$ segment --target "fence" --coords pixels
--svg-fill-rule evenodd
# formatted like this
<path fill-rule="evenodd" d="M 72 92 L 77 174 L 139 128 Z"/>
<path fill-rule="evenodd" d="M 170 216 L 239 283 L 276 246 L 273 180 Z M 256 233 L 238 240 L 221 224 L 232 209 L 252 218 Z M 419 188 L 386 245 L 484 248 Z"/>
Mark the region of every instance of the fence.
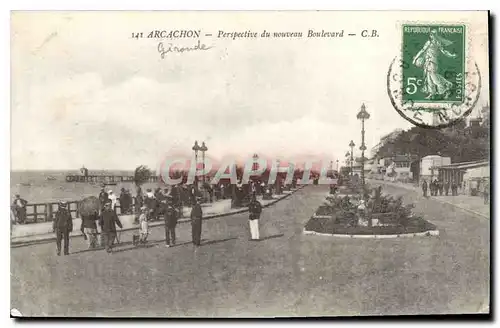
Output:
<path fill-rule="evenodd" d="M 52 202 L 50 203 L 35 203 L 26 205 L 26 218 L 25 223 L 30 223 L 49 222 L 53 220 L 57 211 L 58 207 L 58 202 Z M 79 218 L 80 214 L 78 210 L 78 205 L 79 201 L 67 201 L 68 210 L 70 211 L 73 218 Z M 122 214 L 120 203 L 118 199 L 116 205 L 116 210 L 117 214 Z M 133 212 L 135 209 L 135 199 L 136 198 L 132 197 L 132 203 L 130 208 Z"/>

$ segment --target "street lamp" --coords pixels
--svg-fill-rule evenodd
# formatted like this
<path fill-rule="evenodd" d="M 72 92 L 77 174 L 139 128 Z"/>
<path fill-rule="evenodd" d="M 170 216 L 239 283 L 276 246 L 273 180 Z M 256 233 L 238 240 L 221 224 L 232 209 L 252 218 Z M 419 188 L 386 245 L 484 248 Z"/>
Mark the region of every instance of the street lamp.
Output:
<path fill-rule="evenodd" d="M 347 151 L 345 155 L 345 163 L 347 168 L 349 168 L 350 164 L 350 151 Z"/>
<path fill-rule="evenodd" d="M 337 175 L 339 171 L 339 161 L 337 158 L 336 162 L 337 166 Z"/>
<path fill-rule="evenodd" d="M 361 107 L 360 111 L 357 115 L 357 119 L 360 119 L 362 122 L 362 128 L 361 132 L 362 138 L 362 143 L 360 147 L 361 152 L 362 150 L 361 159 L 361 164 L 362 166 L 361 177 L 363 189 L 365 184 L 364 171 L 364 152 L 366 149 L 365 140 L 365 136 L 364 121 L 370 118 L 369 114 L 366 110 L 364 103 L 363 103 Z"/>
<path fill-rule="evenodd" d="M 352 141 L 354 140 L 351 140 L 349 146 L 351 148 L 350 159 L 351 173 L 351 177 L 353 177 L 353 149 L 355 146 L 354 142 Z"/>
<path fill-rule="evenodd" d="M 202 167 L 203 171 L 202 180 L 204 184 L 205 182 L 205 153 L 208 149 L 204 142 L 202 142 L 202 147 L 201 145 L 200 150 L 202 153 Z"/>
<path fill-rule="evenodd" d="M 196 173 L 198 164 L 198 151 L 202 150 L 201 149 L 201 147 L 199 146 L 197 141 L 195 141 L 195 143 L 192 149 L 195 153 L 195 168 L 196 166 L 195 175 L 195 185 L 197 186 L 196 180 L 197 182 L 197 177 Z"/>

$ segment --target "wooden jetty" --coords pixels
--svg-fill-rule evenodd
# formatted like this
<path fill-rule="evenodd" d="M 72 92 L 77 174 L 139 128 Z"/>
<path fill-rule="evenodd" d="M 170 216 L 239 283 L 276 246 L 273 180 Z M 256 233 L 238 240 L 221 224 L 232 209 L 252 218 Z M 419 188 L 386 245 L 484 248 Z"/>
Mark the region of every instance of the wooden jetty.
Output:
<path fill-rule="evenodd" d="M 73 183 L 73 182 L 86 183 L 98 183 L 111 184 L 121 182 L 134 182 L 134 176 L 125 176 L 103 175 L 66 175 L 66 182 Z M 158 176 L 151 176 L 147 182 L 158 182 L 162 179 Z"/>

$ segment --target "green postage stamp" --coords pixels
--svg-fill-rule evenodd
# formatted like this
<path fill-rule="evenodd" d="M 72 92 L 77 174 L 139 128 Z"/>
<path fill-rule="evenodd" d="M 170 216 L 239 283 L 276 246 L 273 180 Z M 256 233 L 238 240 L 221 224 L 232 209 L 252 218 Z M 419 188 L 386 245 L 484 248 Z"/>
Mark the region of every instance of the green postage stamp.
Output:
<path fill-rule="evenodd" d="M 403 25 L 403 52 L 402 57 L 403 61 L 402 70 L 403 83 L 402 88 L 403 103 L 409 101 L 415 103 L 424 102 L 428 103 L 435 102 L 462 103 L 464 99 L 465 71 L 465 41 L 466 27 L 462 25 Z"/>
<path fill-rule="evenodd" d="M 398 113 L 407 120 L 417 126 L 429 128 L 443 128 L 462 121 L 464 117 L 468 116 L 476 105 L 479 99 L 481 87 L 481 75 L 476 62 L 469 52 L 470 36 L 466 34 L 468 25 L 460 22 L 442 23 L 432 23 L 408 22 L 400 25 L 402 38 L 400 55 L 394 58 L 390 65 L 387 77 L 387 90 L 391 103 Z"/>

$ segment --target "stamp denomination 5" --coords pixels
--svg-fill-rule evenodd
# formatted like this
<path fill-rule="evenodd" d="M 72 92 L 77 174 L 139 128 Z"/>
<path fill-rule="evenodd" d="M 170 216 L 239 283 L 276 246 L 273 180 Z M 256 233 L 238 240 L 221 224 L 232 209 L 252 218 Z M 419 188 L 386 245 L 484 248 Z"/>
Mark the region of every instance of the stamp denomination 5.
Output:
<path fill-rule="evenodd" d="M 481 78 L 479 70 L 477 66 L 467 53 L 466 40 L 466 26 L 460 24 L 446 25 L 402 25 L 402 53 L 391 64 L 387 78 L 388 94 L 395 109 L 405 118 L 417 126 L 439 128 L 451 125 L 470 113 L 479 98 Z"/>

